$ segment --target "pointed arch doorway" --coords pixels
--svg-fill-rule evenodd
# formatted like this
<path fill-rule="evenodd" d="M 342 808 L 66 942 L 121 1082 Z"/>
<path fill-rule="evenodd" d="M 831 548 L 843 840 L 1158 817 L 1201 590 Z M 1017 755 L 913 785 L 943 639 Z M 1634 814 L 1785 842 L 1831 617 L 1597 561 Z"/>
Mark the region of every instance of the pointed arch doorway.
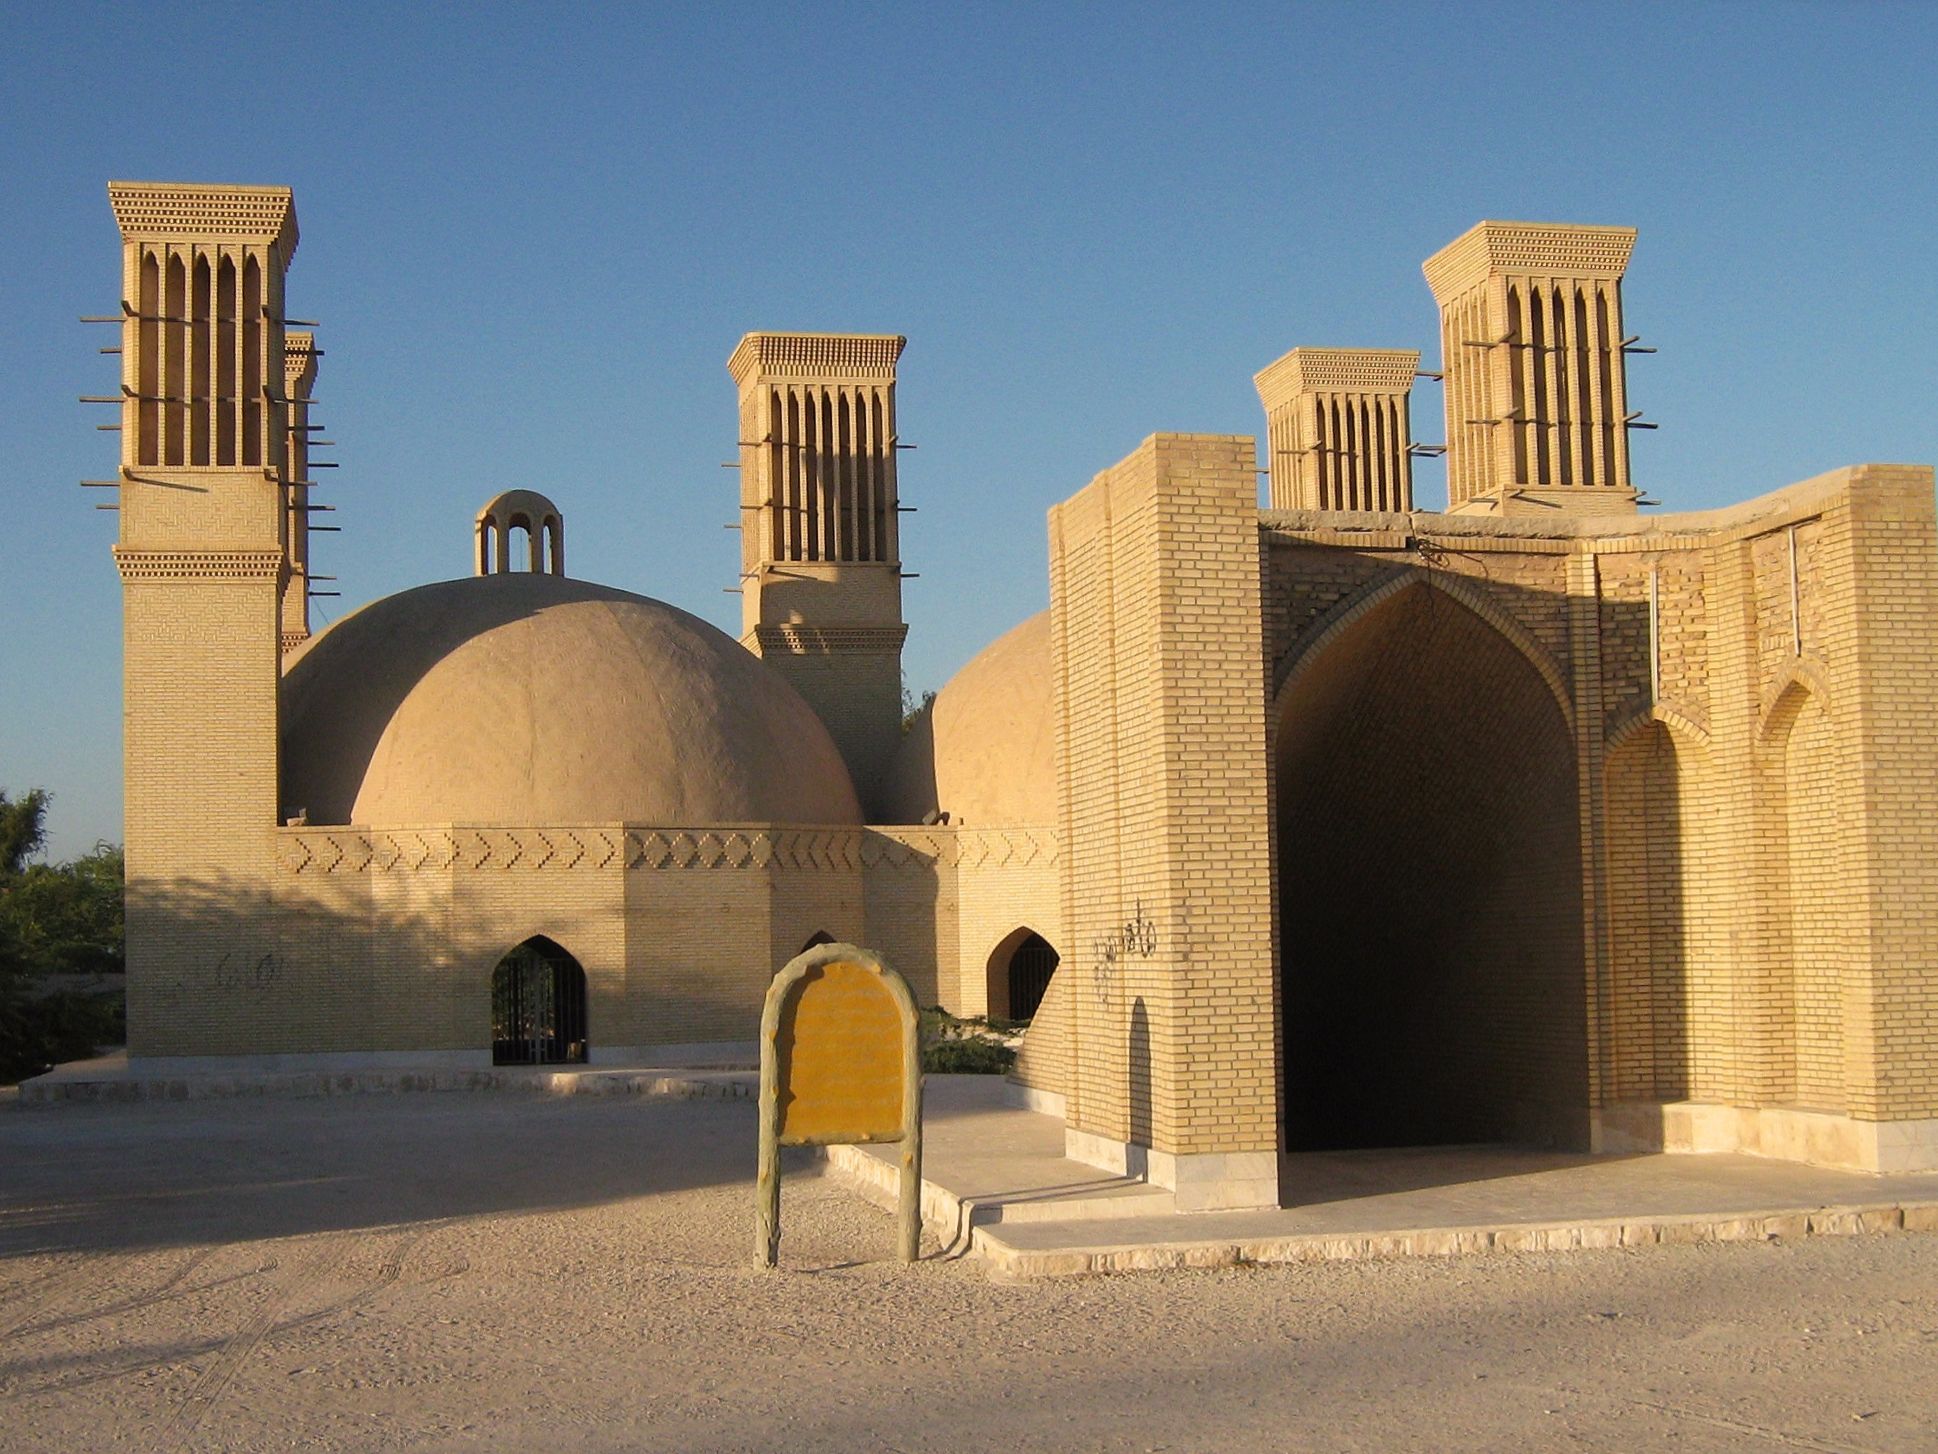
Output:
<path fill-rule="evenodd" d="M 1042 936 L 1025 925 L 1004 938 L 988 958 L 986 1004 L 990 1019 L 1027 1021 L 1035 1017 L 1059 963 L 1058 951 Z"/>
<path fill-rule="evenodd" d="M 1588 1081 L 1579 812 L 1572 731 L 1548 676 L 1524 646 L 1457 596 L 1422 577 L 1381 597 L 1303 660 L 1281 694 L 1275 731 L 1281 955 L 1282 1113 L 1287 1150 L 1336 1150 L 1509 1140 L 1585 1145 Z"/>
<path fill-rule="evenodd" d="M 497 963 L 492 975 L 492 1062 L 497 1065 L 581 1064 L 587 1061 L 586 978 L 582 967 L 572 955 L 549 938 L 536 936 L 516 946 Z"/>

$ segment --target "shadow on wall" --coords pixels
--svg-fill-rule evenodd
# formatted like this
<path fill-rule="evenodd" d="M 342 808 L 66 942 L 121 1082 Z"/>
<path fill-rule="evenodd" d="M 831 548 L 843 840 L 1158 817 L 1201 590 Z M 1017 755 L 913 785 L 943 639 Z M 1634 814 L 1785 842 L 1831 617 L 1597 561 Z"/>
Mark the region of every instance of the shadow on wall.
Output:
<path fill-rule="evenodd" d="M 369 878 L 318 879 L 313 893 L 276 892 L 227 879 L 132 880 L 127 889 L 129 1049 L 136 1056 L 306 1053 L 337 1050 L 489 1050 L 492 970 L 517 943 L 547 926 L 536 922 L 501 941 L 461 922 L 461 915 L 391 905 L 373 909 Z M 381 942 L 372 923 L 381 914 Z"/>
<path fill-rule="evenodd" d="M 751 1040 L 766 982 L 812 925 L 795 927 L 767 965 L 697 963 L 689 950 L 642 967 L 623 962 L 624 946 L 575 933 L 575 918 L 561 910 L 544 875 L 530 875 L 520 901 L 494 900 L 487 914 L 452 891 L 448 875 L 426 871 L 419 886 L 405 873 L 281 876 L 273 892 L 224 880 L 131 882 L 127 896 L 129 1049 L 135 1056 L 300 1054 L 350 1052 L 466 1051 L 489 1058 L 494 1038 L 493 972 L 518 945 L 545 935 L 584 969 L 589 1017 L 580 1036 L 592 1047 L 645 1043 L 637 1029 L 665 1023 L 719 1033 L 698 1038 Z"/>

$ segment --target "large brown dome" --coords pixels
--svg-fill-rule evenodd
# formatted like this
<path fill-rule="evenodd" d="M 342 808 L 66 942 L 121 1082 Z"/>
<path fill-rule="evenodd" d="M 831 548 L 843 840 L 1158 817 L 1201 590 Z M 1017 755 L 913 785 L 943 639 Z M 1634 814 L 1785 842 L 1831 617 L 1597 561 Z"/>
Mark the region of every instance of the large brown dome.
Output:
<path fill-rule="evenodd" d="M 371 603 L 315 638 L 291 661 L 283 678 L 282 797 L 286 812 L 304 811 L 312 823 L 407 824 L 449 822 L 525 825 L 629 821 L 674 825 L 758 822 L 856 824 L 862 818 L 848 773 L 821 721 L 792 688 L 725 634 L 686 612 L 630 593 L 548 574 L 512 573 L 435 583 Z"/>

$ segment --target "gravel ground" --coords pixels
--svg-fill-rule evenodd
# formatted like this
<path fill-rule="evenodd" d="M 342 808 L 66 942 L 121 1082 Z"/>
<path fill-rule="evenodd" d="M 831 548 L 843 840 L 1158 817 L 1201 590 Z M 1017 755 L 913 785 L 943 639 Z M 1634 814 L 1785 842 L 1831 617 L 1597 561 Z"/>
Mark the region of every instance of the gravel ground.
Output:
<path fill-rule="evenodd" d="M 1339 1264 L 1004 1286 L 971 1261 L 893 1264 L 891 1219 L 798 1167 L 784 1188 L 782 1270 L 751 1266 L 754 1119 L 747 1103 L 422 1095 L 315 1101 L 0 1109 L 0 1450 L 867 1450 L 1763 1450 L 1938 1450 L 1938 1237 L 1818 1238 L 1800 1243 Z"/>

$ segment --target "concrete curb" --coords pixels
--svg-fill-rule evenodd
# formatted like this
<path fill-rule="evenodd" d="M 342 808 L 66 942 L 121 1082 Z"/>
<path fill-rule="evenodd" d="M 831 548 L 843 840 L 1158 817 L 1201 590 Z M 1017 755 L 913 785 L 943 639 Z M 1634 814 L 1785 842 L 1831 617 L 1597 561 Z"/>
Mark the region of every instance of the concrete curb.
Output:
<path fill-rule="evenodd" d="M 1507 1224 L 1495 1227 L 1439 1227 L 1363 1233 L 1320 1233 L 1188 1241 L 1192 1216 L 1176 1215 L 1176 1237 L 1144 1242 L 1119 1241 L 1048 1249 L 1017 1247 L 1004 1240 L 1004 1226 L 977 1218 L 977 1204 L 925 1179 L 922 1192 L 923 1218 L 941 1244 L 942 1256 L 975 1255 L 999 1276 L 1030 1281 L 1136 1272 L 1264 1266 L 1313 1262 L 1566 1251 L 1909 1232 L 1938 1232 L 1938 1201 L 1842 1205 L 1813 1208 Z M 892 1169 L 857 1146 L 819 1148 L 824 1163 L 853 1191 L 874 1205 L 893 1207 Z M 1073 1238 L 1086 1223 L 1080 1217 L 1064 1224 Z"/>
<path fill-rule="evenodd" d="M 899 1171 L 894 1165 L 868 1154 L 860 1145 L 833 1145 L 812 1148 L 817 1161 L 863 1200 L 889 1213 L 897 1210 L 899 1198 Z M 920 1185 L 920 1213 L 923 1224 L 936 1235 L 945 1255 L 961 1255 L 972 1250 L 971 1229 L 973 1203 L 966 1212 L 964 1201 L 926 1176 Z"/>
<path fill-rule="evenodd" d="M 531 1070 L 500 1068 L 496 1069 L 271 1073 L 245 1076 L 106 1077 L 95 1079 L 60 1079 L 56 1073 L 23 1082 L 17 1100 L 22 1107 L 70 1103 L 114 1103 L 271 1098 L 280 1099 L 432 1092 L 489 1092 L 546 1096 L 609 1095 L 688 1099 L 754 1099 L 756 1086 L 751 1072 L 723 1071 L 712 1077 L 645 1070 Z"/>
<path fill-rule="evenodd" d="M 1610 1219 L 1481 1227 L 1424 1228 L 1363 1234 L 1315 1234 L 1190 1242 L 1130 1243 L 1044 1250 L 1017 1248 L 1002 1242 L 1000 1227 L 975 1227 L 972 1236 L 973 1250 L 1002 1275 L 1028 1280 L 1143 1271 L 1220 1268 L 1309 1262 L 1625 1248 L 1664 1245 L 1938 1231 L 1938 1201 L 1906 1204 L 1855 1205 L 1732 1214 Z"/>

